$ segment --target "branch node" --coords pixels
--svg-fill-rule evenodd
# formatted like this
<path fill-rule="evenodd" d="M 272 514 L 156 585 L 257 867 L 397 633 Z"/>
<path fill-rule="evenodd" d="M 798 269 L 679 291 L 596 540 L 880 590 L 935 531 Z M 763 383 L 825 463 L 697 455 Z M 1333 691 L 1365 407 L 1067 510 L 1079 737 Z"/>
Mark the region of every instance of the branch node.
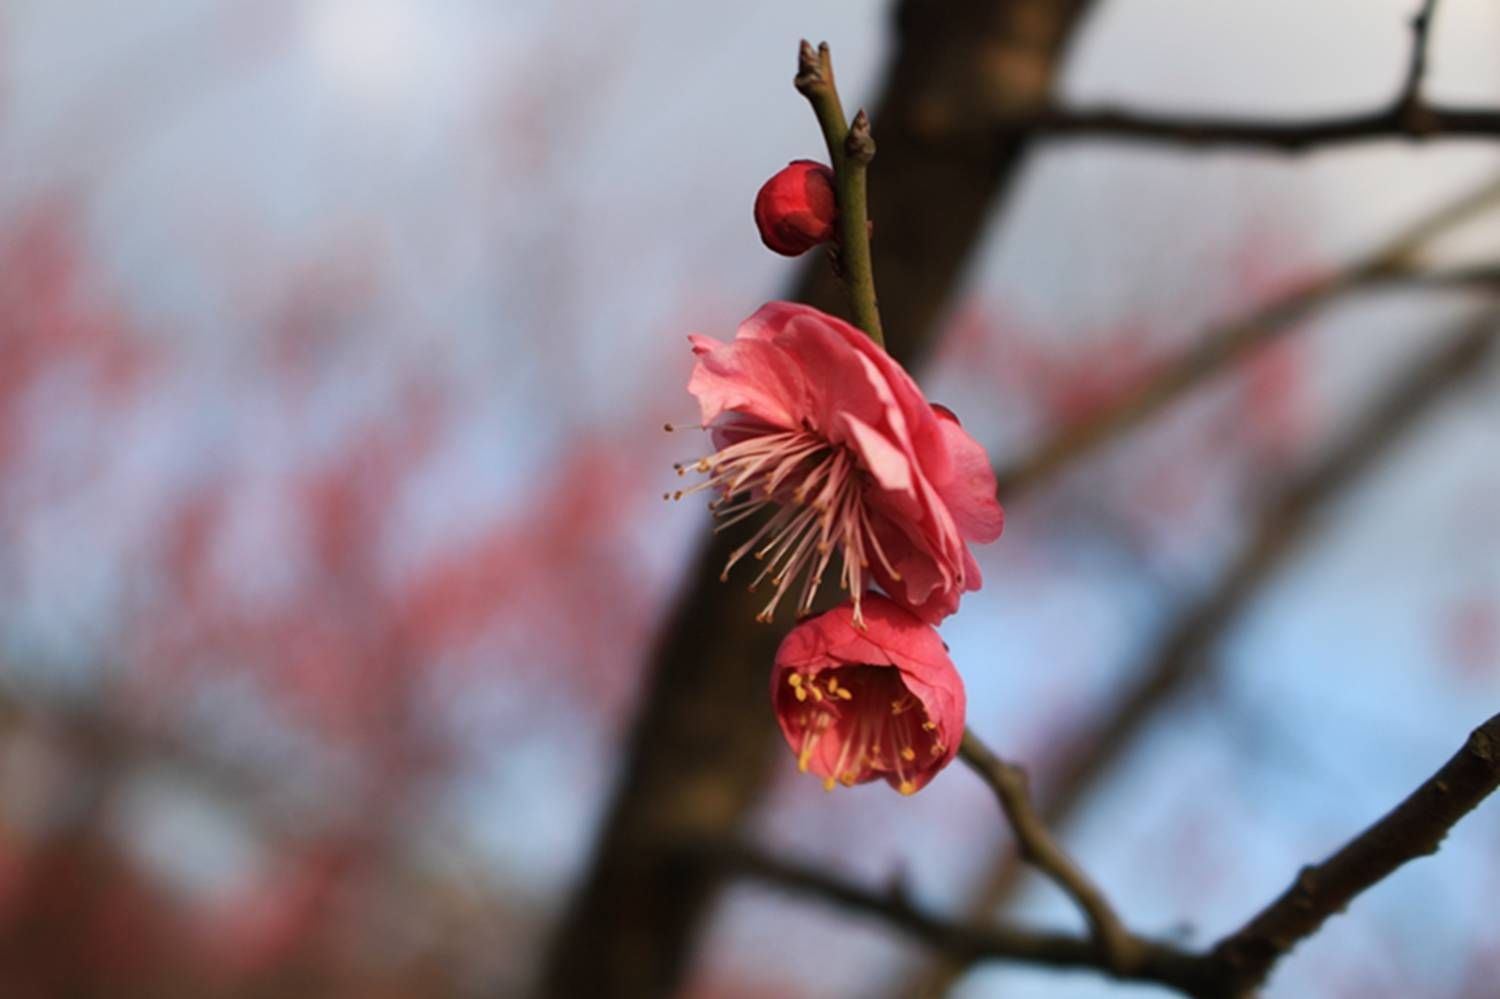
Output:
<path fill-rule="evenodd" d="M 811 96 L 811 91 L 826 83 L 818 53 L 808 41 L 803 38 L 799 45 L 798 72 L 794 79 L 794 87 L 805 96 Z"/>
<path fill-rule="evenodd" d="M 875 157 L 876 147 L 871 133 L 869 119 L 864 109 L 860 109 L 851 123 L 848 135 L 845 140 L 845 148 L 846 154 L 851 162 L 866 167 Z"/>

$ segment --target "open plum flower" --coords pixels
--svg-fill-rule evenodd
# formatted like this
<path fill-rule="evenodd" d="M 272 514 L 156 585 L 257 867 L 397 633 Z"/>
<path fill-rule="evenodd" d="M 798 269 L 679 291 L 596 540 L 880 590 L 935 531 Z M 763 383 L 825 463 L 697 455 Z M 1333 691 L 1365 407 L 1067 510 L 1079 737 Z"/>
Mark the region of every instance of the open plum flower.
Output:
<path fill-rule="evenodd" d="M 723 575 L 750 553 L 763 563 L 752 589 L 768 578 L 775 591 L 759 617 L 768 621 L 786 592 L 800 585 L 797 614 L 808 614 L 835 551 L 842 553 L 839 585 L 851 593 L 853 620 L 861 623 L 863 594 L 872 579 L 894 600 L 932 623 L 955 611 L 962 593 L 980 587 L 982 577 L 966 543 L 994 541 L 1004 524 L 987 454 L 946 409 L 932 406 L 900 365 L 856 328 L 809 306 L 773 301 L 740 325 L 735 340 L 727 344 L 704 336 L 689 337 L 697 360 L 688 387 L 700 403 L 703 426 L 710 429 L 717 453 L 677 468 L 707 473 L 707 479 L 676 495 L 710 489 L 719 494 L 711 504 L 723 530 L 771 506 L 776 511 L 728 560 Z"/>
<path fill-rule="evenodd" d="M 836 781 L 847 786 L 882 778 L 903 794 L 916 793 L 956 756 L 963 733 L 966 703 L 963 685 L 940 637 L 932 627 L 879 594 L 866 597 L 863 628 L 855 626 L 853 604 L 848 603 L 799 624 L 785 637 L 776 655 L 771 684 L 773 703 L 781 730 L 798 759 L 799 769 L 821 776 L 830 790 Z"/>

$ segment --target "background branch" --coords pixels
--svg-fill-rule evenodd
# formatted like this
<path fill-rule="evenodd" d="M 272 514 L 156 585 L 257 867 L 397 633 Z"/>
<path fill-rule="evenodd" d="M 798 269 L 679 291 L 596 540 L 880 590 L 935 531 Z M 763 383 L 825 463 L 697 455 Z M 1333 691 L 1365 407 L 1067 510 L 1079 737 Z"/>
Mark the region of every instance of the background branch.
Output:
<path fill-rule="evenodd" d="M 1045 967 L 1094 971 L 1121 980 L 1164 984 L 1191 995 L 1210 987 L 1213 968 L 1204 958 L 1166 942 L 1126 935 L 1136 959 L 1127 967 L 1114 966 L 1093 940 L 1084 937 L 1008 926 L 965 925 L 930 913 L 914 902 L 900 886 L 883 893 L 866 889 L 827 871 L 826 865 L 812 866 L 786 861 L 734 842 L 701 847 L 700 851 L 729 872 L 873 917 L 962 963 L 993 960 L 1009 961 Z"/>
<path fill-rule="evenodd" d="M 1042 138 L 1081 138 L 1191 147 L 1221 147 L 1297 154 L 1364 142 L 1399 140 L 1410 141 L 1462 140 L 1492 142 L 1500 139 L 1500 110 L 1474 109 L 1435 106 L 1424 103 L 1401 105 L 1373 112 L 1318 118 L 1253 118 L 1182 115 L 1108 107 L 1085 109 L 1051 109 L 1026 118 L 1009 119 L 1000 125 L 1001 135 L 1027 134 Z"/>
<path fill-rule="evenodd" d="M 1412 38 L 1406 75 L 1396 100 L 1396 105 L 1409 108 L 1418 106 L 1422 99 L 1422 87 L 1426 72 L 1431 29 L 1437 5 L 1437 0 L 1422 0 L 1422 5 L 1411 20 Z"/>
<path fill-rule="evenodd" d="M 1079 421 L 1065 425 L 1023 457 L 996 470 L 1002 501 L 1051 476 L 1067 463 L 1129 432 L 1199 385 L 1229 368 L 1233 363 L 1279 338 L 1318 308 L 1354 291 L 1389 284 L 1417 285 L 1427 281 L 1441 285 L 1446 282 L 1413 269 L 1413 258 L 1426 244 L 1487 208 L 1500 204 L 1500 177 L 1478 186 L 1407 225 L 1372 252 L 1333 274 L 1315 278 L 1244 316 L 1211 327 L 1194 338 L 1191 347 L 1132 388 Z M 1492 275 L 1482 272 L 1465 272 L 1459 282 L 1450 271 L 1448 285 L 1485 287 Z"/>
<path fill-rule="evenodd" d="M 1422 95 L 1432 25 L 1437 7 L 1436 0 L 1425 0 L 1412 19 L 1412 42 L 1403 81 L 1392 101 L 1385 108 L 1348 115 L 1313 118 L 1256 118 L 1161 114 L 1117 108 L 1070 109 L 1051 106 L 1028 116 L 1015 116 L 1000 123 L 1003 134 L 1027 133 L 1058 137 L 1081 137 L 1170 144 L 1189 147 L 1224 146 L 1299 153 L 1357 142 L 1398 139 L 1402 140 L 1463 139 L 1494 141 L 1500 138 L 1500 110 L 1442 107 L 1429 104 Z"/>

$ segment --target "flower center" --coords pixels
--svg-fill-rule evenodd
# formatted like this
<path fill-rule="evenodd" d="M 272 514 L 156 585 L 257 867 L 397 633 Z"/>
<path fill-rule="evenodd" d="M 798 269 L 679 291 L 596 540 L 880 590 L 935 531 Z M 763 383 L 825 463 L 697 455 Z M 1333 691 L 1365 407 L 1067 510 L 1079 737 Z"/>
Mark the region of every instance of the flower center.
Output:
<path fill-rule="evenodd" d="M 850 451 L 809 430 L 729 429 L 729 443 L 711 456 L 675 466 L 679 476 L 691 469 L 708 475 L 708 479 L 672 494 L 675 499 L 703 490 L 716 490 L 721 494 L 709 504 L 717 520 L 716 533 L 752 517 L 768 506 L 777 508 L 748 541 L 731 552 L 720 578 L 726 581 L 733 566 L 749 554 L 764 565 L 749 587 L 753 591 L 768 578 L 775 591 L 756 619 L 769 622 L 784 595 L 799 585 L 797 616 L 808 615 L 835 549 L 842 553 L 839 587 L 852 593 L 855 624 L 863 626 L 860 603 L 872 557 L 877 558 L 891 579 L 900 579 L 877 538 L 866 500 L 867 477 Z"/>
<path fill-rule="evenodd" d="M 823 775 L 825 789 L 831 790 L 836 782 L 849 786 L 879 776 L 894 775 L 898 791 L 909 796 L 917 790 L 914 778 L 947 749 L 924 706 L 906 687 L 895 667 L 857 665 L 816 673 L 791 672 L 786 679 L 792 701 L 783 696 L 785 711 L 794 732 L 801 732 L 797 748 L 799 770 Z"/>

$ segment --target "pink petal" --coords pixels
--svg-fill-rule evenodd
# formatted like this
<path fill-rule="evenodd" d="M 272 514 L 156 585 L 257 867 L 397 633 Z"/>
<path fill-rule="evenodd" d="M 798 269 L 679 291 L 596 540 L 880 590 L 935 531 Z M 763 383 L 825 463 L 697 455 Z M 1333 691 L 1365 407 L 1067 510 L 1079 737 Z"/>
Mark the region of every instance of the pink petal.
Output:
<path fill-rule="evenodd" d="M 738 412 L 776 427 L 791 428 L 798 427 L 807 408 L 807 384 L 801 368 L 779 348 L 763 341 L 741 340 L 725 344 L 707 337 L 695 335 L 689 338 L 698 361 L 689 380 L 688 391 L 699 399 L 704 425 L 709 425 L 725 412 Z"/>
<path fill-rule="evenodd" d="M 913 495 L 912 463 L 908 456 L 886 437 L 862 420 L 850 413 L 840 413 L 840 421 L 866 469 L 873 475 L 877 483 L 885 490 Z"/>
<path fill-rule="evenodd" d="M 992 542 L 1002 534 L 1004 523 L 1003 510 L 996 496 L 997 482 L 986 452 L 954 419 L 939 419 L 938 423 L 950 461 L 951 474 L 947 479 L 934 481 L 960 532 L 966 539 L 980 543 Z"/>

